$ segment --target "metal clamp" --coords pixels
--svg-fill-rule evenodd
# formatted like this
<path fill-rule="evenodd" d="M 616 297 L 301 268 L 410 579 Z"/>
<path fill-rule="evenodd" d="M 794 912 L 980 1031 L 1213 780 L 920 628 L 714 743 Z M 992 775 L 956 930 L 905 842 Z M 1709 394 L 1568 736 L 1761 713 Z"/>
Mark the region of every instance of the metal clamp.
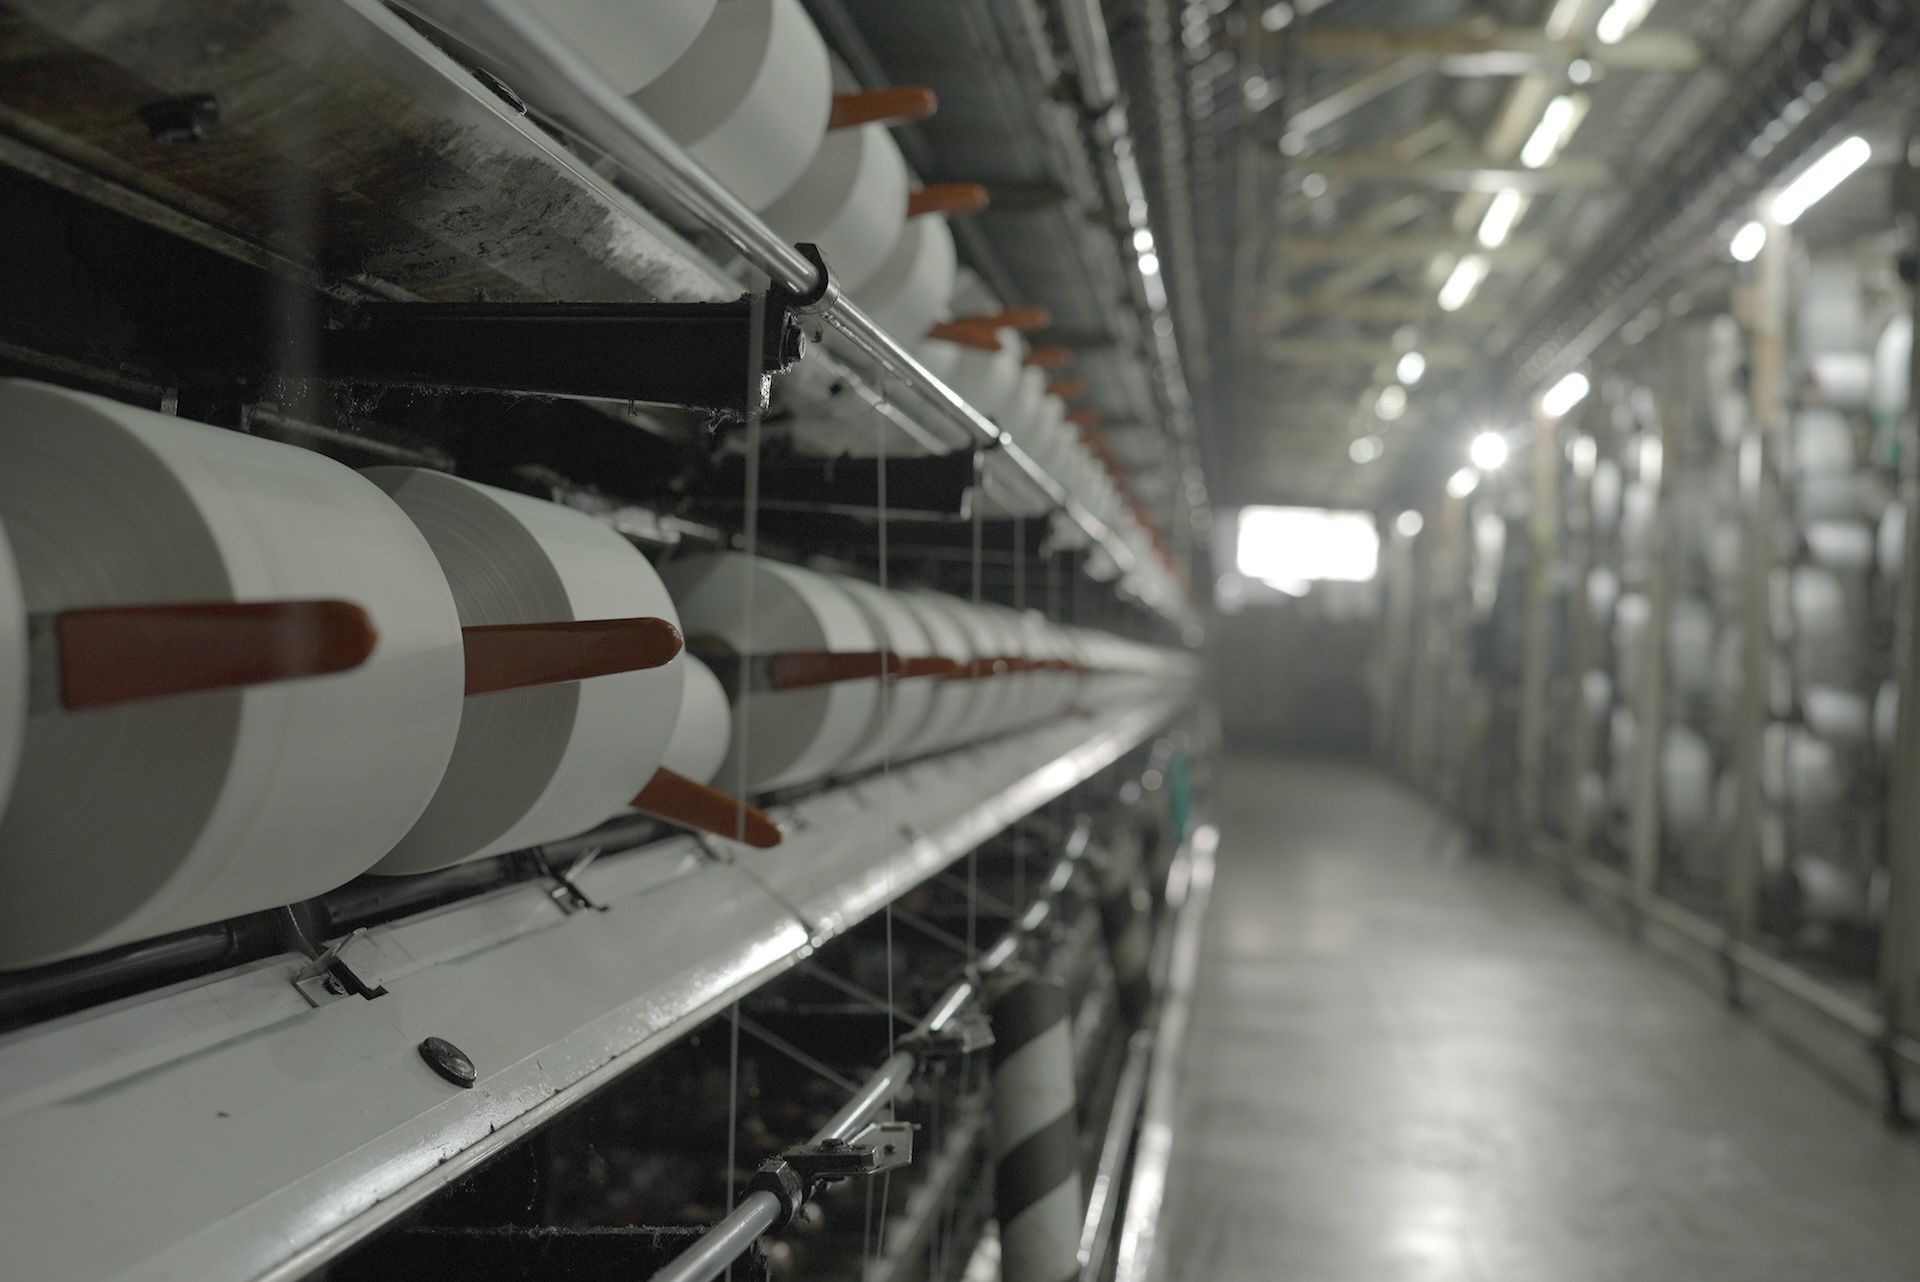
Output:
<path fill-rule="evenodd" d="M 899 1122 L 873 1122 L 851 1140 L 828 1139 L 795 1147 L 764 1163 L 750 1180 L 746 1192 L 766 1192 L 779 1202 L 779 1213 L 770 1230 L 776 1232 L 790 1224 L 801 1208 L 828 1184 L 849 1178 L 870 1176 L 906 1166 L 912 1161 L 912 1124 Z"/>
<path fill-rule="evenodd" d="M 292 984 L 311 1005 L 316 1008 L 355 994 L 371 1000 L 387 992 L 377 973 L 378 951 L 364 929 L 357 929 L 328 946 L 295 974 Z"/>

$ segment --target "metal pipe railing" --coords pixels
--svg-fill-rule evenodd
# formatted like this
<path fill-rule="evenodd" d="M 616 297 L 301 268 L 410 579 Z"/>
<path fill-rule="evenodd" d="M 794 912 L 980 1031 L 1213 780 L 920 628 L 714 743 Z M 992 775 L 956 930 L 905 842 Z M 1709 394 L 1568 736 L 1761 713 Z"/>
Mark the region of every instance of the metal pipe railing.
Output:
<path fill-rule="evenodd" d="M 1016 958 L 1022 945 L 1051 918 L 1086 851 L 1092 824 L 1083 818 L 1076 826 L 1039 897 L 1006 933 L 943 994 L 894 1052 L 826 1124 L 811 1137 L 810 1143 L 851 1140 L 874 1121 L 919 1068 L 920 1054 L 916 1047 L 949 1027 L 978 994 L 983 979 Z M 770 1193 L 756 1191 L 749 1194 L 673 1262 L 653 1275 L 652 1282 L 708 1282 L 746 1251 L 758 1237 L 774 1228 L 782 1209 L 779 1200 Z"/>
<path fill-rule="evenodd" d="M 776 285 L 800 297 L 817 299 L 812 308 L 874 364 L 906 385 L 920 400 L 971 438 L 996 448 L 1115 561 L 1123 574 L 1140 565 L 1132 547 L 1064 488 L 1008 436 L 920 364 L 905 348 L 841 293 L 808 258 L 783 240 L 630 101 L 605 81 L 586 59 L 518 0 L 407 0 L 406 7 L 437 28 L 458 31 L 454 42 L 506 74 L 514 90 L 591 143 L 652 196 L 719 234 L 750 264 Z"/>

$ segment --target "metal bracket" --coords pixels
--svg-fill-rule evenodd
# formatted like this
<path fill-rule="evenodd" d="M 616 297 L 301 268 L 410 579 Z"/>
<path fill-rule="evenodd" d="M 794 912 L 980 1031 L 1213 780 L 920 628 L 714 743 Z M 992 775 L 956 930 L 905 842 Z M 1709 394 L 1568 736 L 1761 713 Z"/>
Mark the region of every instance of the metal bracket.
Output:
<path fill-rule="evenodd" d="M 536 863 L 540 870 L 553 884 L 548 892 L 550 898 L 567 914 L 583 911 L 606 911 L 608 907 L 595 901 L 583 891 L 573 879 L 602 853 L 598 846 L 587 850 L 563 872 L 552 863 L 543 851 L 537 849 L 532 852 Z"/>
<path fill-rule="evenodd" d="M 378 951 L 364 929 L 356 929 L 328 946 L 297 972 L 292 983 L 312 1007 L 317 1008 L 356 994 L 371 1000 L 387 993 L 378 975 Z"/>
<path fill-rule="evenodd" d="M 910 1033 L 899 1039 L 902 1046 L 913 1051 L 920 1062 L 929 1066 L 947 1064 L 984 1051 L 992 1047 L 994 1040 L 990 1022 L 983 1011 L 969 1009 L 959 1014 L 938 1030 L 921 1030 Z"/>
<path fill-rule="evenodd" d="M 570 396 L 688 406 L 740 417 L 766 408 L 767 382 L 759 381 L 760 406 L 748 406 L 745 377 L 755 299 L 745 296 L 726 303 L 453 303 L 369 301 L 354 307 L 343 325 L 320 333 L 320 365 L 326 377 L 378 385 L 441 387 L 527 394 Z M 805 301 L 774 291 L 766 296 L 761 344 L 765 374 L 781 373 L 802 356 L 804 343 L 798 320 Z"/>
<path fill-rule="evenodd" d="M 747 1192 L 768 1192 L 780 1202 L 780 1212 L 770 1230 L 778 1232 L 789 1224 L 802 1207 L 828 1184 L 849 1178 L 871 1176 L 911 1164 L 913 1125 L 897 1121 L 872 1123 L 851 1140 L 821 1140 L 790 1149 L 764 1163 L 749 1182 Z"/>

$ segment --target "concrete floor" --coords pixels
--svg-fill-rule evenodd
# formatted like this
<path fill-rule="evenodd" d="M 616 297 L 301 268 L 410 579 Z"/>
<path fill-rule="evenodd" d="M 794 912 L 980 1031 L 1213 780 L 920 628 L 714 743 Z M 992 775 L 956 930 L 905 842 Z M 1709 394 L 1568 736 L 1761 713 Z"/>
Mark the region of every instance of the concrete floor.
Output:
<path fill-rule="evenodd" d="M 1230 763 L 1221 800 L 1223 838 L 1172 1172 L 1165 1277 L 1183 1282 L 1719 1282 L 1909 1282 L 1920 1277 L 1920 1141 L 1890 1136 L 1870 1107 L 1845 1094 L 1752 1021 L 1725 1012 L 1715 995 L 1556 894 L 1542 878 L 1495 862 L 1466 862 L 1428 850 L 1432 814 L 1398 787 L 1359 767 L 1247 760 Z"/>

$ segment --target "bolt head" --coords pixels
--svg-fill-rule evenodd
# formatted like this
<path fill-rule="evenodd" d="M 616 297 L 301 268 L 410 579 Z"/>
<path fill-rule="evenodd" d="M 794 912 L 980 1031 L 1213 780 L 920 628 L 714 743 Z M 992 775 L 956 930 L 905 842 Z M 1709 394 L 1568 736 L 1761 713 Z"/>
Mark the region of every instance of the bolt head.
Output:
<path fill-rule="evenodd" d="M 464 1089 L 473 1088 L 477 1079 L 477 1073 L 472 1060 L 454 1044 L 439 1037 L 428 1037 L 419 1044 L 418 1051 L 424 1061 L 442 1078 Z"/>

